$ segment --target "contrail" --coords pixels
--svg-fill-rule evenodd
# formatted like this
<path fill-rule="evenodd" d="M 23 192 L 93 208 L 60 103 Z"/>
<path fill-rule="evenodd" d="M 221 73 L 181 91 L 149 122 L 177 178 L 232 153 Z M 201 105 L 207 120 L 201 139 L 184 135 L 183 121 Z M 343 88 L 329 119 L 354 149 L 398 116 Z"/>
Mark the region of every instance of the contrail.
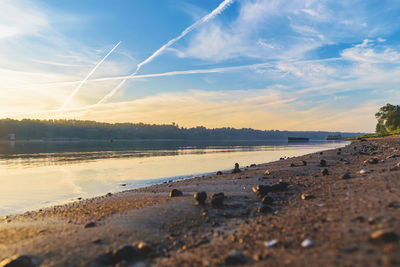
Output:
<path fill-rule="evenodd" d="M 88 79 L 96 70 L 105 60 L 116 48 L 120 45 L 121 41 L 117 43 L 103 59 L 99 62 L 96 65 L 90 72 L 78 85 L 67 99 L 63 105 L 60 109 L 62 112 L 70 102 L 74 96 Z"/>
<path fill-rule="evenodd" d="M 197 74 L 216 73 L 220 73 L 240 70 L 251 69 L 256 69 L 262 67 L 274 67 L 274 65 L 270 63 L 257 63 L 259 64 L 239 65 L 240 66 L 225 67 L 206 69 L 198 69 L 179 71 L 173 71 L 161 73 L 148 74 L 138 75 L 118 76 L 114 77 L 109 77 L 93 79 L 88 80 L 88 82 L 99 82 L 117 80 L 122 80 L 121 84 L 125 83 L 128 79 L 142 79 L 149 78 L 162 77 L 180 75 L 192 75 Z"/>
<path fill-rule="evenodd" d="M 177 41 L 182 38 L 194 29 L 200 25 L 208 21 L 223 12 L 234 0 L 224 0 L 219 6 L 210 13 L 194 23 L 187 28 L 178 36 L 172 39 L 165 44 L 161 47 L 149 57 L 137 65 L 135 72 L 130 76 L 135 76 L 141 68 L 141 67 L 150 62 L 159 55 L 166 49 Z M 123 80 L 109 93 L 100 100 L 97 104 L 103 103 L 113 96 L 118 90 L 127 80 Z"/>

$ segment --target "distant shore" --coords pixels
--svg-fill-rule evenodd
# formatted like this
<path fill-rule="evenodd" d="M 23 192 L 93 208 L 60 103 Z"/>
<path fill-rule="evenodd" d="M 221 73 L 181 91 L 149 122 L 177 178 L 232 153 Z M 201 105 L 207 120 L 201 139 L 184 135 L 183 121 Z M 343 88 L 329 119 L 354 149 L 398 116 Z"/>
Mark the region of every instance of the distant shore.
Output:
<path fill-rule="evenodd" d="M 169 266 L 212 266 L 236 263 L 259 266 L 272 265 L 282 266 L 293 265 L 297 266 L 350 265 L 354 266 L 400 264 L 400 166 L 396 167 L 400 159 L 400 138 L 395 136 L 354 142 L 346 147 L 244 168 L 238 173 L 224 172 L 220 175 L 215 174 L 127 191 L 17 215 L 3 217 L 0 223 L 0 260 L 10 261 L 19 255 L 25 255 L 33 264 L 54 265 L 95 266 L 120 264 L 125 265 L 142 262 L 146 265 Z M 205 191 L 208 197 L 204 205 L 197 205 L 193 197 L 194 192 Z M 222 191 L 225 197 L 222 205 L 211 205 L 211 195 Z M 180 190 L 184 195 L 170 198 L 171 189 Z M 273 190 L 267 194 L 262 205 L 260 196 L 265 194 L 264 190 Z M 257 185 L 268 184 L 273 187 L 260 187 L 256 190 Z M 253 186 L 258 196 L 253 192 Z"/>

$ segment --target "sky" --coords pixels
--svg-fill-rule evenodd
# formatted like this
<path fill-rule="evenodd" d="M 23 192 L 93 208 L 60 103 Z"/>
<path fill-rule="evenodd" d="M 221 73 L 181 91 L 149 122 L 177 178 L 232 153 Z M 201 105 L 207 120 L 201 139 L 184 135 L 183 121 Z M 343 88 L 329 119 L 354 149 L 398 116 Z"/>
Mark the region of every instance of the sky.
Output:
<path fill-rule="evenodd" d="M 185 127 L 196 126 L 291 130 L 317 130 L 363 132 L 374 132 L 376 121 L 374 115 L 385 103 L 400 104 L 400 6 L 397 0 L 317 0 L 117 0 L 113 1 L 95 0 L 0 0 L 0 118 L 79 119 L 107 122 L 137 122 L 163 124 L 175 123 Z"/>

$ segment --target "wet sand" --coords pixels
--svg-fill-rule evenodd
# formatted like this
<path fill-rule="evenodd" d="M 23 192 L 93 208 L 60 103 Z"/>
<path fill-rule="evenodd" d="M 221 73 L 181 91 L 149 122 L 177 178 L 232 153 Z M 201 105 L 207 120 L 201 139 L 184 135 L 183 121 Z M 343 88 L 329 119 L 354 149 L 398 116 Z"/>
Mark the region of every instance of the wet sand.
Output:
<path fill-rule="evenodd" d="M 238 174 L 226 173 L 201 177 L 142 188 L 17 215 L 3 217 L 0 223 L 0 260 L 8 260 L 19 255 L 28 255 L 31 263 L 46 266 L 104 266 L 109 265 L 130 266 L 134 265 L 175 266 L 210 266 L 236 264 L 262 266 L 320 266 L 324 264 L 331 266 L 391 266 L 400 265 L 400 167 L 395 167 L 400 161 L 400 137 L 389 137 L 354 142 L 344 148 L 306 155 L 241 169 Z M 263 208 L 259 197 L 251 189 L 261 184 L 275 184 L 285 181 L 289 186 L 267 194 L 273 199 L 273 203 Z M 211 207 L 211 195 L 222 191 L 225 195 L 224 204 L 221 208 Z M 197 205 L 192 194 L 200 191 L 207 192 L 208 197 L 205 205 Z M 170 198 L 169 193 L 174 188 L 181 190 L 184 196 Z M 326 160 L 327 167 L 320 166 L 321 159 Z M 367 174 L 359 174 L 362 169 L 368 170 Z M 345 173 L 351 176 L 347 179 L 342 179 Z M 324 169 L 328 170 L 328 175 L 321 174 Z M 310 246 L 304 247 L 307 239 Z"/>

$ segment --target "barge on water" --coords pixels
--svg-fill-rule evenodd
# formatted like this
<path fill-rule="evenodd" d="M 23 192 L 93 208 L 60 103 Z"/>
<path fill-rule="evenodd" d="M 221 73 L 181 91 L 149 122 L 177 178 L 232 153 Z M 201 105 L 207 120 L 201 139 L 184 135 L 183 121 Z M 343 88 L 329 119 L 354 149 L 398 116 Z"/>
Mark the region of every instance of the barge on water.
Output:
<path fill-rule="evenodd" d="M 309 140 L 309 138 L 301 137 L 288 137 L 288 142 L 308 142 Z"/>
<path fill-rule="evenodd" d="M 328 135 L 326 138 L 326 140 L 343 140 L 343 137 L 339 134 L 337 135 Z"/>

